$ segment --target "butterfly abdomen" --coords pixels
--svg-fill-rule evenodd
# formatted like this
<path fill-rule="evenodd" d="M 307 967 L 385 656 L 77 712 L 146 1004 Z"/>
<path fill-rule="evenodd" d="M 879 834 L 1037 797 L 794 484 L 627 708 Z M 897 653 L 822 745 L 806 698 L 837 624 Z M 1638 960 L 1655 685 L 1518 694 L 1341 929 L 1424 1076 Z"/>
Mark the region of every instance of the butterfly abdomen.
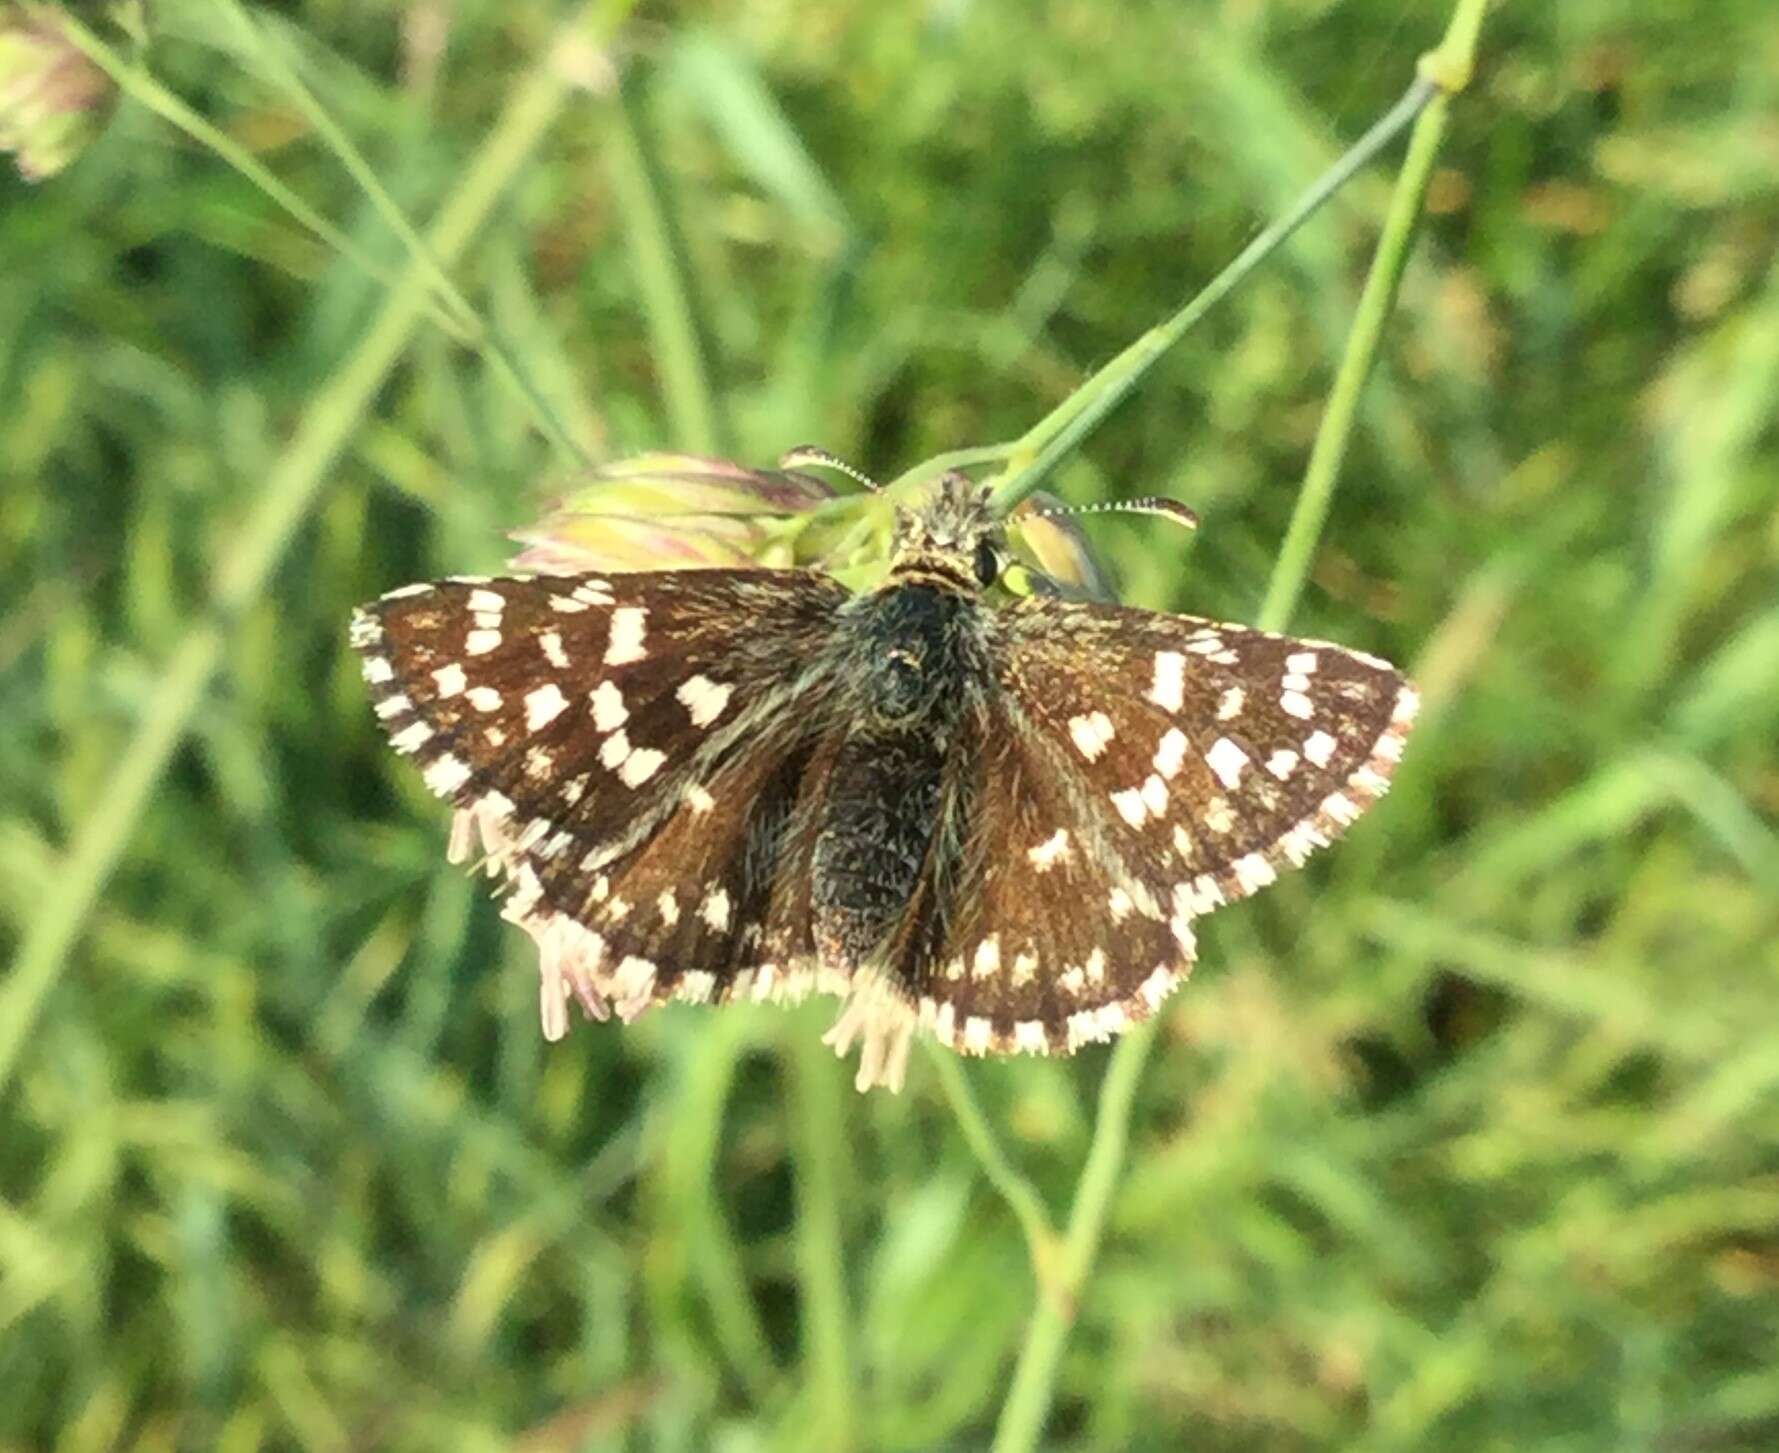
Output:
<path fill-rule="evenodd" d="M 817 947 L 823 958 L 850 969 L 869 959 L 889 936 L 906 911 L 927 858 L 938 816 L 946 758 L 972 681 L 981 681 L 978 607 L 968 596 L 924 582 L 897 582 L 847 607 L 840 635 L 853 684 L 854 711 L 828 786 L 812 867 Z"/>

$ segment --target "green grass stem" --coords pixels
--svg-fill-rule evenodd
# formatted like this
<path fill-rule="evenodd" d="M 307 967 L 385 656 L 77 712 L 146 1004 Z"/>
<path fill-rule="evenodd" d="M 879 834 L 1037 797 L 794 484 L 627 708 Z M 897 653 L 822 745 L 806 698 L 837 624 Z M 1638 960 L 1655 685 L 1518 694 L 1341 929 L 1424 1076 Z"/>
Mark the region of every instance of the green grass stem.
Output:
<path fill-rule="evenodd" d="M 1282 630 L 1305 581 L 1339 468 L 1356 423 L 1360 393 L 1377 355 L 1447 120 L 1452 93 L 1443 86 L 1462 83 L 1470 75 L 1484 0 L 1458 0 L 1443 45 L 1396 109 L 1366 135 L 1387 140 L 1409 116 L 1416 122 L 1327 409 L 1324 414 L 1288 532 L 1277 557 L 1258 623 L 1265 629 Z M 1077 1295 L 1090 1275 L 1122 1167 L 1138 1085 L 1162 1021 L 1158 1015 L 1126 1034 L 1113 1050 L 1103 1083 L 1093 1137 L 1065 1230 L 1064 1271 Z M 1022 1453 L 1037 1448 L 1051 1405 L 1072 1313 L 1050 1297 L 1038 1299 L 996 1429 L 994 1453 Z M 1073 414 L 1054 442 L 1082 436 L 1130 387 L 1119 372 L 1097 397 L 1094 411 Z M 1048 448 L 1002 491 L 1009 507 L 1024 495 L 1015 492 L 1052 451 Z M 1191 303 L 1162 330 L 1176 335 L 1190 325 Z M 1311 192 L 1319 206 L 1326 177 Z"/>

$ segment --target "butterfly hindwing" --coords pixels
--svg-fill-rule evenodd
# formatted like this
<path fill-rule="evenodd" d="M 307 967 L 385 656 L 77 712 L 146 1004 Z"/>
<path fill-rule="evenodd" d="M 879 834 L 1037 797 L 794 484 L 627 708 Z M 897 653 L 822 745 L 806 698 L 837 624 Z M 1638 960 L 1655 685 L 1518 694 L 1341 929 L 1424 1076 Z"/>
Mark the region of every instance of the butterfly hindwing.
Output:
<path fill-rule="evenodd" d="M 901 934 L 909 954 L 896 962 L 924 1024 L 941 1040 L 967 1052 L 1065 1052 L 1118 1032 L 1153 1011 L 1192 965 L 1195 917 L 1256 891 L 1333 839 L 1386 789 L 1417 703 L 1412 688 L 1389 665 L 1343 648 L 1205 621 L 1091 604 L 1031 598 L 995 616 L 996 686 L 961 753 L 970 764 L 966 828 L 955 849 L 936 852 Z M 961 789 L 949 810 L 965 811 Z"/>

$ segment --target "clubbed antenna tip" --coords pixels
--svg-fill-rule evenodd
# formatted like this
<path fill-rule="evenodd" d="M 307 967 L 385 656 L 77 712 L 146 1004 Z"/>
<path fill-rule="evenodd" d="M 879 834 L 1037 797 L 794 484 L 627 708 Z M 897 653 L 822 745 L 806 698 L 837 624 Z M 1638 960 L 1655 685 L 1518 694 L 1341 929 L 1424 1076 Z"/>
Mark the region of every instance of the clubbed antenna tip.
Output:
<path fill-rule="evenodd" d="M 1114 513 L 1143 514 L 1166 518 L 1189 529 L 1196 529 L 1200 522 L 1195 511 L 1181 502 L 1163 497 L 1145 497 L 1133 500 L 1113 501 L 1074 506 L 1055 507 L 1031 512 L 1031 517 L 1043 519 L 1089 514 Z"/>

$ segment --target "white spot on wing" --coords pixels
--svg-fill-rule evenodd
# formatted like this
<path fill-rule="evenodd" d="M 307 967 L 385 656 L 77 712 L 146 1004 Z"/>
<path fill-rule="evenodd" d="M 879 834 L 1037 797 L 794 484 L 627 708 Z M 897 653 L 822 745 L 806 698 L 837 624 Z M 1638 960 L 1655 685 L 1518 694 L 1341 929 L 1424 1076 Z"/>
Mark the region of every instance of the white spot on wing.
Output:
<path fill-rule="evenodd" d="M 1307 696 L 1300 692 L 1292 690 L 1286 690 L 1281 693 L 1280 702 L 1281 709 L 1288 714 L 1299 719 L 1308 720 L 1314 713 L 1313 704 Z"/>
<path fill-rule="evenodd" d="M 626 732 L 619 730 L 608 737 L 600 746 L 600 762 L 609 770 L 616 771 L 632 753 Z"/>
<path fill-rule="evenodd" d="M 485 686 L 477 686 L 469 689 L 466 694 L 467 700 L 476 710 L 486 713 L 498 710 L 503 703 L 502 694 L 496 689 Z"/>
<path fill-rule="evenodd" d="M 724 888 L 718 887 L 706 895 L 698 910 L 700 918 L 714 931 L 723 932 L 729 927 L 731 910 L 729 896 Z"/>
<path fill-rule="evenodd" d="M 1219 737 L 1205 754 L 1206 763 L 1226 788 L 1233 788 L 1238 785 L 1243 771 L 1249 763 L 1248 755 L 1233 741 L 1226 737 Z"/>
<path fill-rule="evenodd" d="M 531 691 L 524 697 L 527 731 L 536 732 L 560 715 L 569 706 L 566 697 L 553 681 Z"/>
<path fill-rule="evenodd" d="M 702 675 L 695 675 L 682 684 L 676 693 L 676 697 L 686 708 L 694 725 L 703 728 L 718 718 L 726 707 L 732 691 L 732 685 L 714 682 Z"/>
<path fill-rule="evenodd" d="M 501 631 L 494 629 L 477 629 L 469 631 L 465 639 L 465 651 L 469 656 L 486 654 L 498 648 L 502 640 Z"/>
<path fill-rule="evenodd" d="M 700 815 L 708 813 L 715 808 L 715 800 L 707 790 L 698 784 L 692 784 L 686 788 L 685 799 L 693 812 Z"/>
<path fill-rule="evenodd" d="M 1120 815 L 1134 828 L 1140 828 L 1146 820 L 1148 811 L 1141 792 L 1136 787 L 1110 794 L 1110 800 Z"/>
<path fill-rule="evenodd" d="M 1271 754 L 1265 764 L 1266 770 L 1279 780 L 1287 780 L 1298 763 L 1299 754 L 1288 749 L 1278 749 Z"/>
<path fill-rule="evenodd" d="M 1168 803 L 1168 793 L 1165 785 L 1160 776 L 1152 774 L 1145 780 L 1140 790 L 1143 801 L 1149 813 L 1158 819 L 1165 814 Z"/>
<path fill-rule="evenodd" d="M 1090 714 L 1079 715 L 1069 719 L 1068 728 L 1073 742 L 1084 758 L 1090 762 L 1097 759 L 1114 736 L 1114 726 L 1104 712 L 1096 711 Z"/>
<path fill-rule="evenodd" d="M 436 684 L 438 697 L 442 699 L 453 697 L 464 691 L 467 685 L 467 677 L 461 664 L 453 663 L 437 669 L 432 674 Z"/>
<path fill-rule="evenodd" d="M 652 748 L 640 748 L 631 752 L 620 768 L 620 779 L 631 788 L 639 787 L 653 776 L 666 758 L 662 751 Z"/>
<path fill-rule="evenodd" d="M 642 607 L 623 607 L 614 611 L 611 618 L 610 637 L 604 660 L 609 665 L 626 664 L 644 659 L 647 653 L 643 646 L 647 611 Z"/>
<path fill-rule="evenodd" d="M 438 796 L 451 796 L 469 779 L 471 772 L 467 765 L 451 754 L 445 753 L 427 765 L 422 774 L 426 786 Z"/>
<path fill-rule="evenodd" d="M 1187 737 L 1177 728 L 1170 728 L 1163 736 L 1153 759 L 1153 765 L 1164 778 L 1171 779 L 1177 775 L 1184 761 L 1188 746 Z"/>
<path fill-rule="evenodd" d="M 1276 871 L 1259 853 L 1250 853 L 1237 860 L 1231 865 L 1237 881 L 1244 892 L 1252 893 L 1267 886 L 1276 880 Z"/>
<path fill-rule="evenodd" d="M 628 719 L 629 714 L 619 688 L 611 681 L 603 681 L 589 694 L 596 730 L 608 733 L 614 731 Z"/>
<path fill-rule="evenodd" d="M 564 648 L 560 633 L 552 630 L 541 633 L 538 638 L 538 643 L 545 657 L 551 665 L 559 669 L 566 669 L 569 665 L 569 659 Z"/>
<path fill-rule="evenodd" d="M 1356 769 L 1349 778 L 1349 786 L 1375 796 L 1381 796 L 1388 790 L 1389 784 L 1388 778 L 1374 770 L 1368 763 Z"/>
<path fill-rule="evenodd" d="M 998 937 L 991 934 L 979 943 L 973 957 L 971 973 L 975 979 L 985 979 L 994 977 L 1000 971 L 1001 961 Z"/>
<path fill-rule="evenodd" d="M 1156 654 L 1150 699 L 1168 711 L 1176 712 L 1181 709 L 1184 699 L 1184 675 L 1185 657 L 1179 652 L 1163 651 Z"/>
<path fill-rule="evenodd" d="M 1064 828 L 1059 828 L 1043 842 L 1028 850 L 1028 860 L 1040 871 L 1045 871 L 1051 867 L 1060 859 L 1067 857 L 1069 853 L 1069 832 Z"/>
<path fill-rule="evenodd" d="M 1338 745 L 1336 739 L 1327 732 L 1319 730 L 1312 733 L 1303 746 L 1303 755 L 1318 767 L 1327 767 Z"/>
<path fill-rule="evenodd" d="M 410 754 L 416 751 L 435 734 L 425 722 L 416 721 L 391 737 L 391 746 L 399 753 Z"/>

